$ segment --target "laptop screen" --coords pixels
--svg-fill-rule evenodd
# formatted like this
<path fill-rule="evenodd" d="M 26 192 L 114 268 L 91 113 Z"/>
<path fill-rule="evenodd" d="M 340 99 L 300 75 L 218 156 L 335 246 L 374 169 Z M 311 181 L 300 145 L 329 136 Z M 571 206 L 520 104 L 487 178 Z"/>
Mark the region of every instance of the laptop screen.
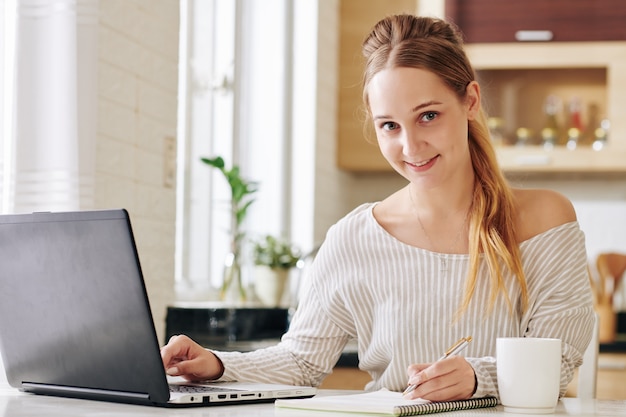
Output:
<path fill-rule="evenodd" d="M 41 213 L 0 216 L 0 344 L 9 383 L 16 387 L 44 385 L 124 392 L 149 395 L 154 402 L 167 401 L 169 393 L 163 370 L 155 332 L 128 215 L 124 209 L 65 213 Z"/>

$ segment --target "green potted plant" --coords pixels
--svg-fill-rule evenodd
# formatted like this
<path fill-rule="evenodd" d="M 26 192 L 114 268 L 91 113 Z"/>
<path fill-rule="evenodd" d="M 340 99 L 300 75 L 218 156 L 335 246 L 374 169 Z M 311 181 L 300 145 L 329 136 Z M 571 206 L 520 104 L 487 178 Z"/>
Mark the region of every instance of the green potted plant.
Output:
<path fill-rule="evenodd" d="M 283 295 L 286 283 L 288 279 L 290 269 L 296 266 L 302 255 L 300 250 L 294 245 L 284 239 L 269 235 L 265 235 L 260 239 L 255 241 L 253 247 L 253 255 L 255 267 L 254 276 L 255 291 L 258 298 L 261 303 L 269 307 L 275 307 L 279 305 Z"/>
<path fill-rule="evenodd" d="M 234 165 L 229 169 L 225 166 L 224 159 L 219 156 L 212 158 L 201 158 L 202 162 L 219 170 L 227 181 L 231 189 L 230 210 L 231 215 L 230 224 L 230 232 L 231 236 L 230 247 L 230 252 L 226 261 L 224 276 L 220 291 L 220 299 L 224 300 L 227 299 L 232 286 L 236 285 L 239 301 L 247 301 L 246 289 L 243 285 L 241 277 L 241 265 L 242 243 L 246 234 L 242 231 L 242 225 L 250 206 L 254 201 L 252 195 L 258 191 L 257 183 L 246 179 L 242 177 L 238 166 Z"/>

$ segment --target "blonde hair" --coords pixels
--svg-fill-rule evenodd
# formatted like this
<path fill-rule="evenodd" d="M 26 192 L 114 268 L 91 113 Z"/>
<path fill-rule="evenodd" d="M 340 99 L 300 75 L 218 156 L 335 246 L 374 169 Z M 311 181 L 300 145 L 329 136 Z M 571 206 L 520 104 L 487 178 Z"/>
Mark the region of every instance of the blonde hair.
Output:
<path fill-rule="evenodd" d="M 490 283 L 489 312 L 493 308 L 499 293 L 503 294 L 512 312 L 513 305 L 504 283 L 503 266 L 512 272 L 516 278 L 521 292 L 522 309 L 526 310 L 528 302 L 527 287 L 515 231 L 515 207 L 513 193 L 498 164 L 495 151 L 491 141 L 485 114 L 481 107 L 478 117 L 468 122 L 468 140 L 471 160 L 475 176 L 473 199 L 469 216 L 469 243 L 470 265 L 463 298 L 459 314 L 467 309 L 476 290 L 481 253 L 484 257 L 489 271 Z M 460 33 L 452 24 L 440 19 L 407 15 L 392 15 L 378 22 L 364 41 L 362 50 L 366 61 L 363 82 L 363 102 L 369 111 L 368 86 L 373 76 L 385 68 L 405 67 L 425 69 L 437 74 L 462 102 L 466 99 L 467 86 L 477 78 L 463 48 L 463 41 Z"/>

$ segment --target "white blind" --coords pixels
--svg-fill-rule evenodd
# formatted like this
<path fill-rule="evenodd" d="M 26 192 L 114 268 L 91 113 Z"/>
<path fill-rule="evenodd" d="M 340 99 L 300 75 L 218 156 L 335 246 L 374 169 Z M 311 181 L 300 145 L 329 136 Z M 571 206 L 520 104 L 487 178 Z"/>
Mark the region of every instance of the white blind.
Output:
<path fill-rule="evenodd" d="M 13 92 L 14 113 L 6 112 L 5 124 L 14 122 L 13 129 L 4 129 L 11 134 L 3 139 L 11 144 L 3 149 L 12 149 L 11 154 L 3 153 L 5 168 L 3 211 L 15 212 L 75 210 L 93 207 L 95 145 L 96 141 L 97 45 L 98 0 L 21 0 L 16 7 L 15 86 Z"/>
<path fill-rule="evenodd" d="M 9 123 L 10 117 L 11 100 L 13 96 L 11 91 L 13 83 L 12 75 L 13 71 L 10 65 L 14 60 L 13 59 L 15 32 L 14 28 L 15 24 L 15 0 L 6 0 L 0 4 L 0 212 L 4 212 L 8 211 L 8 203 L 7 198 L 9 194 L 7 173 L 10 168 L 8 163 L 11 159 L 11 142 L 7 138 L 11 137 L 11 124 Z"/>

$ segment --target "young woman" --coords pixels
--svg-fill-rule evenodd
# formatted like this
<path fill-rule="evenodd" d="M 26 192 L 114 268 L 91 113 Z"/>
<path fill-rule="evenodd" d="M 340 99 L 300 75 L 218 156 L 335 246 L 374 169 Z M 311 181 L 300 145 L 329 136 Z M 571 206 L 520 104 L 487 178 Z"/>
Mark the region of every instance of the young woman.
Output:
<path fill-rule="evenodd" d="M 378 22 L 364 41 L 363 52 L 366 59 L 363 87 L 364 102 L 382 153 L 390 164 L 409 184 L 380 202 L 362 204 L 331 228 L 312 266 L 310 289 L 301 301 L 289 329 L 277 346 L 248 353 L 216 352 L 202 348 L 185 336 L 174 336 L 161 352 L 169 375 L 181 375 L 189 379 L 256 380 L 317 386 L 334 366 L 348 340 L 357 339 L 360 369 L 369 372 L 373 379 L 366 388 L 402 391 L 410 384 L 417 387 L 405 397 L 448 400 L 497 395 L 495 344 L 497 337 L 549 337 L 562 339 L 561 395 L 566 389 L 590 340 L 594 317 L 584 240 L 571 203 L 556 191 L 512 189 L 499 169 L 481 106 L 480 88 L 463 48 L 461 37 L 452 25 L 437 19 L 396 14 Z M 436 361 L 457 340 L 465 335 L 474 338 L 462 354 Z"/>

